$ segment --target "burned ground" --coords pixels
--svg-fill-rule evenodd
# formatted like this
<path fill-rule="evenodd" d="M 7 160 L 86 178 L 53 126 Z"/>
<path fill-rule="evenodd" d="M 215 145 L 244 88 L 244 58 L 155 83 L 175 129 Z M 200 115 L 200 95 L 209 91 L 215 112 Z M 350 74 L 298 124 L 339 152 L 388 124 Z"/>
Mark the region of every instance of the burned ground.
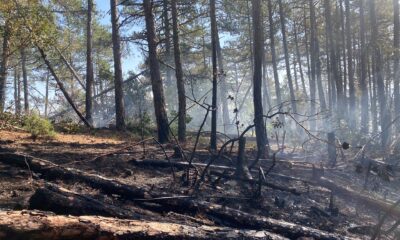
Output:
<path fill-rule="evenodd" d="M 293 239 L 310 236 L 305 230 L 286 232 L 285 228 L 269 228 L 260 224 L 262 217 L 274 220 L 278 225 L 292 223 L 328 234 L 333 234 L 332 238 L 350 238 L 369 239 L 376 231 L 375 226 L 394 201 L 398 199 L 399 185 L 398 173 L 394 170 L 389 183 L 371 173 L 366 183 L 366 172 L 357 173 L 357 168 L 353 158 L 356 151 L 349 151 L 340 159 L 337 167 L 328 169 L 323 151 L 315 152 L 314 156 L 306 156 L 300 149 L 292 152 L 288 149 L 276 156 L 274 168 L 266 175 L 266 181 L 259 179 L 259 170 L 252 169 L 253 181 L 238 180 L 234 175 L 236 156 L 235 149 L 223 159 L 219 159 L 210 167 L 202 184 L 196 186 L 199 176 L 212 155 L 201 143 L 195 154 L 193 164 L 197 170 L 192 174 L 193 184 L 186 183 L 187 164 L 184 158 L 174 158 L 174 144 L 163 145 L 164 151 L 152 138 L 143 141 L 125 136 L 110 136 L 106 131 L 79 135 L 58 134 L 54 140 L 32 140 L 28 134 L 21 131 L 1 131 L 1 152 L 32 157 L 56 164 L 53 168 L 77 169 L 85 173 L 104 177 L 118 183 L 144 190 L 150 196 L 130 198 L 122 195 L 106 193 L 101 189 L 73 177 L 67 178 L 50 178 L 43 173 L 31 168 L 28 160 L 25 167 L 14 166 L 3 159 L 6 155 L 0 156 L 0 207 L 2 211 L 35 210 L 51 211 L 61 215 L 99 215 L 145 221 L 151 221 L 195 227 L 225 227 L 232 231 L 236 229 L 264 231 Z M 52 189 L 52 187 L 61 189 L 67 200 L 73 202 L 68 194 L 72 194 L 74 200 L 80 200 L 73 204 L 54 203 L 50 195 L 57 194 L 53 191 L 39 192 L 44 189 Z M 393 222 L 400 218 L 398 210 L 386 219 L 383 229 L 388 229 Z M 232 210 L 247 214 L 249 223 L 238 217 L 227 218 Z M 271 167 L 273 159 L 260 160 L 260 165 L 265 172 Z M 267 235 L 247 234 L 231 236 L 235 238 L 259 238 Z M 184 145 L 184 156 L 190 158 L 192 146 Z M 80 205 L 90 203 L 106 208 L 105 211 Z M 375 205 L 356 196 L 367 196 L 369 200 L 379 201 Z M 206 204 L 212 209 L 222 206 L 217 213 L 205 208 Z M 350 190 L 354 195 L 343 192 L 340 188 Z M 383 238 L 391 239 L 395 236 L 391 233 Z M 247 149 L 247 157 L 252 155 L 252 149 Z M 180 237 L 192 238 L 187 234 L 181 233 Z M 184 203 L 194 207 L 176 206 Z M 203 235 L 203 238 L 213 238 L 217 236 Z M 331 187 L 327 183 L 333 184 L 339 188 Z M 38 194 L 42 197 L 34 201 Z M 316 234 L 310 237 L 317 239 Z M 198 238 L 199 234 L 191 237 Z"/>

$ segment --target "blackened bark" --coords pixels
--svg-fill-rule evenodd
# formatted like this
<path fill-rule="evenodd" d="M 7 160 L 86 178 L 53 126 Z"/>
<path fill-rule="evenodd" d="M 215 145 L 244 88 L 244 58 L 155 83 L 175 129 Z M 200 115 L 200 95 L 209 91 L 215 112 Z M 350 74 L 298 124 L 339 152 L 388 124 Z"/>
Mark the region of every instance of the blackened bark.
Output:
<path fill-rule="evenodd" d="M 212 79 L 212 107 L 211 126 L 210 147 L 212 150 L 216 150 L 217 146 L 217 139 L 216 135 L 217 129 L 217 81 L 218 74 L 217 65 L 217 39 L 216 33 L 217 29 L 216 20 L 216 13 L 215 0 L 210 0 L 210 19 L 211 23 L 212 55 L 212 69 L 213 67 L 212 74 L 213 74 Z"/>
<path fill-rule="evenodd" d="M 152 87 L 154 106 L 155 114 L 157 123 L 158 135 L 158 139 L 160 143 L 166 143 L 169 139 L 169 128 L 168 121 L 165 104 L 165 100 L 162 80 L 161 76 L 159 63 L 157 57 L 157 45 L 155 27 L 153 11 L 153 0 L 144 0 L 143 4 L 145 15 L 146 28 L 147 32 L 147 37 L 149 52 L 149 57 L 150 71 Z"/>
<path fill-rule="evenodd" d="M 121 48 L 118 18 L 118 11 L 117 7 L 118 3 L 118 0 L 110 0 L 111 10 L 112 36 L 113 49 L 114 67 L 114 74 L 115 96 L 115 100 L 116 122 L 116 126 L 118 130 L 125 130 L 125 110 L 124 105 L 123 82 L 122 75 L 121 52 Z"/>
<path fill-rule="evenodd" d="M 263 40 L 263 31 L 261 13 L 261 0 L 252 0 L 253 26 L 254 41 L 253 46 L 254 60 L 253 93 L 253 97 L 254 109 L 255 115 L 254 120 L 256 132 L 257 145 L 258 153 L 257 152 L 258 157 L 265 157 L 266 153 L 266 143 L 267 145 L 266 131 L 263 119 L 262 87 L 262 67 L 263 51 L 258 51 L 264 47 Z"/>
<path fill-rule="evenodd" d="M 179 109 L 178 114 L 178 140 L 184 143 L 186 136 L 186 101 L 185 86 L 183 77 L 183 73 L 181 61 L 181 55 L 179 39 L 178 18 L 177 4 L 177 0 L 171 0 L 172 13 L 173 29 L 173 41 L 174 49 L 175 65 L 176 79 L 178 94 Z"/>

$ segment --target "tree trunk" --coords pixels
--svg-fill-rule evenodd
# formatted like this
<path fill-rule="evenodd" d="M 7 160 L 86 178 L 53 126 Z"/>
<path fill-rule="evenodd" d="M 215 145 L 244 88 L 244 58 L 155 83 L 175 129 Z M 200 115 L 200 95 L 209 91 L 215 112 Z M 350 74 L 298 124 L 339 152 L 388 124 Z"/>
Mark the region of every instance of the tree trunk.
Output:
<path fill-rule="evenodd" d="M 46 74 L 46 78 L 45 95 L 45 118 L 49 117 L 48 116 L 48 112 L 49 98 L 49 86 L 50 74 L 48 71 Z"/>
<path fill-rule="evenodd" d="M 308 97 L 306 88 L 304 76 L 303 69 L 299 47 L 296 22 L 294 22 L 294 27 L 293 25 L 294 31 L 294 38 L 296 51 L 297 61 L 299 65 L 299 68 L 301 81 L 303 93 L 306 98 Z"/>
<path fill-rule="evenodd" d="M 21 55 L 22 73 L 23 78 L 24 94 L 24 109 L 25 115 L 28 115 L 29 113 L 29 90 L 27 73 L 26 64 L 26 53 L 24 48 L 22 49 L 21 50 Z"/>
<path fill-rule="evenodd" d="M 267 1 L 268 5 L 268 9 L 269 29 L 269 34 L 271 49 L 271 55 L 272 59 L 273 71 L 275 87 L 276 101 L 276 105 L 277 105 L 282 103 L 282 99 L 281 94 L 279 77 L 278 70 L 278 66 L 277 68 L 278 63 L 276 55 L 275 42 L 275 31 L 273 17 L 273 9 L 272 0 Z"/>
<path fill-rule="evenodd" d="M 263 31 L 261 13 L 261 0 L 252 0 L 253 26 L 254 41 L 253 46 L 254 59 L 253 82 L 253 92 L 254 116 L 254 120 L 256 133 L 257 143 L 258 157 L 264 158 L 267 153 L 266 145 L 268 141 L 266 135 L 266 131 L 264 123 L 263 113 L 262 90 L 262 67 L 263 51 L 259 51 L 264 47 L 263 38 Z"/>
<path fill-rule="evenodd" d="M 217 54 L 217 62 L 218 68 L 219 84 L 220 96 L 219 98 L 222 105 L 222 111 L 223 123 L 225 132 L 230 132 L 231 126 L 230 120 L 229 113 L 227 98 L 227 91 L 228 89 L 226 83 L 226 74 L 224 70 L 224 59 L 222 54 L 222 50 L 220 42 L 219 35 L 218 27 L 217 26 L 216 32 Z"/>
<path fill-rule="evenodd" d="M 385 85 L 383 73 L 382 55 L 381 51 L 380 46 L 377 39 L 379 33 L 375 11 L 375 0 L 369 0 L 369 9 L 371 29 L 371 41 L 370 45 L 373 52 L 372 61 L 374 62 L 373 75 L 374 80 L 377 84 L 377 93 L 379 105 L 380 124 L 382 130 L 385 128 L 381 135 L 381 144 L 384 148 L 387 146 L 390 134 L 391 127 L 390 124 L 390 114 L 387 106 L 385 94 Z"/>
<path fill-rule="evenodd" d="M 125 111 L 124 103 L 123 82 L 122 75 L 121 52 L 121 48 L 119 28 L 120 27 L 118 18 L 119 19 L 117 6 L 118 4 L 118 0 L 110 0 L 111 12 L 112 36 L 113 51 L 114 65 L 114 74 L 115 96 L 115 106 L 116 122 L 116 126 L 118 130 L 125 130 Z"/>
<path fill-rule="evenodd" d="M 329 67 L 330 74 L 333 79 L 331 79 L 332 83 L 335 83 L 336 93 L 336 102 L 334 97 L 332 100 L 332 107 L 336 110 L 338 118 L 341 118 L 343 114 L 341 109 L 338 109 L 343 107 L 343 85 L 341 79 L 339 75 L 339 68 L 338 70 L 339 63 L 338 61 L 336 39 L 334 35 L 334 29 L 332 25 L 331 16 L 331 9 L 330 0 L 324 0 L 324 5 L 326 24 L 326 29 L 328 41 L 329 53 L 329 63 L 330 69 Z M 332 86 L 331 92 L 332 90 L 332 95 L 335 95 L 334 90 Z"/>
<path fill-rule="evenodd" d="M 20 78 L 20 74 L 19 69 L 17 64 L 14 69 L 14 95 L 15 109 L 15 113 L 16 115 L 20 115 L 21 113 L 21 102 L 20 95 L 21 91 Z"/>
<path fill-rule="evenodd" d="M 289 54 L 288 45 L 287 47 L 286 28 L 286 20 L 285 13 L 283 7 L 282 0 L 278 0 L 281 28 L 282 38 L 284 51 L 285 59 L 286 72 L 288 81 L 289 90 L 291 103 L 292 111 L 297 114 L 297 106 L 295 92 L 293 86 L 292 78 L 290 70 Z"/>
<path fill-rule="evenodd" d="M 87 0 L 87 4 L 88 9 L 87 9 L 86 42 L 86 99 L 85 97 L 86 103 L 86 109 L 85 107 L 86 113 L 86 117 L 87 121 L 91 124 L 93 124 L 92 111 L 92 106 L 93 104 L 92 99 L 94 83 L 93 57 L 92 54 L 92 20 L 93 4 L 93 0 Z"/>
<path fill-rule="evenodd" d="M 171 0 L 172 13 L 173 27 L 173 40 L 174 50 L 175 64 L 176 80 L 178 92 L 179 111 L 178 112 L 178 140 L 182 142 L 186 141 L 186 102 L 185 85 L 183 77 L 183 73 L 181 61 L 181 55 L 179 39 L 178 17 L 177 4 L 177 0 Z"/>
<path fill-rule="evenodd" d="M 63 84 L 59 79 L 51 65 L 47 58 L 46 54 L 45 54 L 43 49 L 38 46 L 37 47 L 38 49 L 41 55 L 41 56 L 52 75 L 53 77 L 56 81 L 60 89 L 67 101 L 69 103 L 76 113 L 81 120 L 87 127 L 92 128 L 91 124 L 86 120 L 84 116 L 83 116 L 75 105 L 71 97 L 70 97 Z"/>
<path fill-rule="evenodd" d="M 169 1 L 172 1 L 170 0 L 163 0 L 163 18 L 164 28 L 165 46 L 166 62 L 167 64 L 171 64 L 172 60 L 171 47 L 171 42 L 170 23 L 168 11 Z M 166 83 L 167 87 L 168 85 L 172 84 L 172 69 L 168 67 L 166 69 Z"/>
<path fill-rule="evenodd" d="M 9 48 L 11 31 L 8 20 L 6 20 L 4 27 L 3 36 L 2 53 L 1 57 L 0 74 L 0 113 L 4 112 L 5 103 L 6 97 L 6 88 L 8 71 L 9 53 L 10 49 Z"/>
<path fill-rule="evenodd" d="M 315 102 L 316 98 L 316 84 L 317 68 L 316 70 L 318 58 L 319 60 L 318 54 L 316 51 L 316 38 L 317 38 L 316 34 L 315 19 L 315 15 L 314 0 L 309 0 L 310 14 L 310 60 L 311 64 L 310 69 L 311 76 L 309 76 L 310 98 L 310 113 L 311 115 L 316 113 L 316 106 Z M 311 129 L 315 129 L 314 123 L 313 125 L 312 123 L 311 128 Z"/>
<path fill-rule="evenodd" d="M 400 16 L 399 3 L 397 0 L 393 0 L 394 20 L 394 44 L 393 42 L 394 50 L 394 84 L 394 103 L 395 115 L 400 114 Z M 396 123 L 396 128 L 398 132 L 400 129 L 400 123 Z"/>
<path fill-rule="evenodd" d="M 224 227 L 220 227 L 200 225 L 195 227 L 181 224 L 139 220 L 130 220 L 113 218 L 96 216 L 81 216 L 77 217 L 73 216 L 57 215 L 48 212 L 26 211 L 0 211 L 0 234 L 4 239 L 17 240 L 15 239 L 52 240 L 82 239 L 87 240 L 92 239 L 113 240 L 136 239 L 239 239 L 264 239 L 283 240 L 288 239 L 281 236 L 264 231 L 240 230 Z"/>
<path fill-rule="evenodd" d="M 369 126 L 368 121 L 369 123 L 369 118 L 368 113 L 369 115 L 368 99 L 367 76 L 367 49 L 365 39 L 365 25 L 364 6 L 365 0 L 360 0 L 359 5 L 360 3 L 360 48 L 361 56 L 360 69 L 360 79 L 361 101 L 361 133 L 368 133 Z"/>
<path fill-rule="evenodd" d="M 155 27 L 153 11 L 153 0 L 144 0 L 143 4 L 145 16 L 149 54 L 149 59 L 151 80 L 153 96 L 154 107 L 157 125 L 158 133 L 158 139 L 160 143 L 166 143 L 169 139 L 169 128 L 167 114 L 165 104 L 165 99 L 159 64 L 157 57 L 157 45 Z"/>
<path fill-rule="evenodd" d="M 213 73 L 212 80 L 212 108 L 211 125 L 210 148 L 212 150 L 217 150 L 217 139 L 216 135 L 217 129 L 217 82 L 218 75 L 217 62 L 217 30 L 216 15 L 216 11 L 215 0 L 210 0 L 210 14 L 211 28 L 212 62 L 212 75 Z"/>
<path fill-rule="evenodd" d="M 107 217 L 115 217 L 129 219 L 140 219 L 140 214 L 144 214 L 144 211 L 136 213 L 132 210 L 115 207 L 116 206 L 105 203 L 86 195 L 82 195 L 72 191 L 62 188 L 61 188 L 54 184 L 46 183 L 45 187 L 37 189 L 33 195 L 29 198 L 29 209 L 55 212 L 53 213 L 60 214 L 79 216 L 84 215 L 99 215 Z"/>
<path fill-rule="evenodd" d="M 346 42 L 347 54 L 348 74 L 349 96 L 349 112 L 351 113 L 356 111 L 355 85 L 354 75 L 353 64 L 353 59 L 352 38 L 351 34 L 352 28 L 351 29 L 352 20 L 350 10 L 350 2 L 349 0 L 345 0 L 345 4 L 346 26 Z M 352 114 L 349 119 L 349 125 L 352 129 L 356 129 L 356 117 Z"/>
<path fill-rule="evenodd" d="M 252 179 L 252 176 L 248 168 L 247 162 L 245 149 L 246 143 L 246 139 L 245 137 L 241 137 L 239 140 L 238 154 L 236 166 L 236 171 L 235 173 L 237 178 L 240 179 L 245 179 L 247 180 Z"/>

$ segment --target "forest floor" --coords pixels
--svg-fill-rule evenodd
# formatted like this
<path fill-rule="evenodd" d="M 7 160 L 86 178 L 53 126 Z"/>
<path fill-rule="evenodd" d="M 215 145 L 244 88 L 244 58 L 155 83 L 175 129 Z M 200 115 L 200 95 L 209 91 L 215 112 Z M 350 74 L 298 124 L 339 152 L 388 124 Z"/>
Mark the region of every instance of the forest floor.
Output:
<path fill-rule="evenodd" d="M 376 231 L 375 226 L 388 209 L 393 213 L 387 218 L 381 232 L 381 239 L 399 239 L 400 233 L 395 231 L 385 236 L 385 230 L 400 218 L 400 211 L 389 207 L 400 198 L 400 178 L 396 171 L 390 175 L 390 183 L 379 179 L 380 174 L 372 174 L 365 183 L 366 173 L 356 173 L 356 163 L 351 161 L 358 149 L 346 151 L 344 156 L 338 158 L 338 164 L 336 168 L 319 167 L 328 161 L 324 149 L 316 150 L 312 156 L 306 156 L 301 150 L 276 154 L 275 166 L 271 168 L 274 161 L 269 159 L 260 162 L 266 176 L 265 181 L 259 180 L 258 170 L 253 172 L 254 181 L 241 181 L 234 178 L 232 169 L 235 165 L 226 159 L 218 159 L 207 174 L 204 182 L 196 190 L 196 183 L 191 184 L 184 181 L 186 177 L 185 158 L 176 154 L 176 147 L 173 143 L 161 146 L 152 139 L 143 140 L 127 135 L 115 135 L 111 130 L 104 130 L 83 134 L 58 134 L 53 140 L 32 139 L 27 132 L 14 130 L 0 130 L 0 153 L 18 154 L 32 157 L 55 164 L 50 168 L 77 169 L 81 172 L 104 178 L 123 186 L 131 186 L 137 189 L 143 189 L 152 197 L 124 197 L 120 194 L 112 194 L 87 182 L 73 177 L 67 178 L 48 177 L 41 169 L 37 170 L 27 162 L 26 167 L 15 166 L 0 157 L 0 210 L 11 216 L 15 214 L 27 214 L 31 216 L 46 214 L 50 211 L 63 216 L 76 215 L 95 215 L 169 224 L 154 227 L 154 232 L 161 231 L 162 235 L 152 234 L 147 227 L 147 233 L 141 232 L 143 238 L 205 238 L 286 239 L 340 239 L 344 238 L 369 239 Z M 74 194 L 63 202 L 52 205 L 54 200 L 49 196 L 40 204 L 34 205 L 32 198 L 39 190 L 48 188 L 49 184 Z M 199 179 L 199 174 L 212 156 L 205 144 L 200 144 L 193 160 L 198 172 L 189 174 L 193 182 Z M 98 210 L 88 209 L 84 206 L 71 204 L 78 196 L 83 196 L 87 200 L 121 210 L 122 215 L 103 214 Z M 0 239 L 6 239 L 1 227 L 7 225 L 8 232 L 12 227 L 12 222 L 4 223 L 4 218 L 0 223 Z M 122 230 L 115 231 L 112 239 L 129 239 Z M 183 145 L 186 157 L 190 158 L 193 145 Z M 198 232 L 180 233 L 182 226 L 193 227 Z M 213 235 L 217 230 L 212 227 L 225 227 L 220 235 Z M 181 204 L 190 202 L 199 204 L 188 208 Z M 254 156 L 254 150 L 250 148 L 246 151 L 249 157 Z M 307 228 L 293 230 L 291 224 Z M 172 163 L 180 163 L 171 168 L 165 154 Z M 171 234 L 174 224 L 181 227 Z M 240 216 L 254 216 L 247 221 Z M 235 150 L 230 157 L 235 161 Z M 209 233 L 202 235 L 201 229 Z M 217 181 L 220 175 L 226 176 Z M 162 196 L 153 200 L 153 196 Z M 236 215 L 230 219 L 233 211 Z M 369 200 L 378 202 L 371 204 Z M 315 235 L 314 231 L 322 231 Z"/>

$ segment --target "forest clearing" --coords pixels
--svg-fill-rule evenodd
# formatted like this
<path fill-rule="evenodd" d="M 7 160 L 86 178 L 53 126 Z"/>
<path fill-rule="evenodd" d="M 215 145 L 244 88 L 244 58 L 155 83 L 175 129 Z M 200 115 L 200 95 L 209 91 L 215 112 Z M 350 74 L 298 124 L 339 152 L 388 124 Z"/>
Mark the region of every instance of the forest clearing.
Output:
<path fill-rule="evenodd" d="M 117 239 L 360 239 L 400 239 L 400 0 L 60 0 L 2 0 L 0 7 L 0 240 Z"/>

